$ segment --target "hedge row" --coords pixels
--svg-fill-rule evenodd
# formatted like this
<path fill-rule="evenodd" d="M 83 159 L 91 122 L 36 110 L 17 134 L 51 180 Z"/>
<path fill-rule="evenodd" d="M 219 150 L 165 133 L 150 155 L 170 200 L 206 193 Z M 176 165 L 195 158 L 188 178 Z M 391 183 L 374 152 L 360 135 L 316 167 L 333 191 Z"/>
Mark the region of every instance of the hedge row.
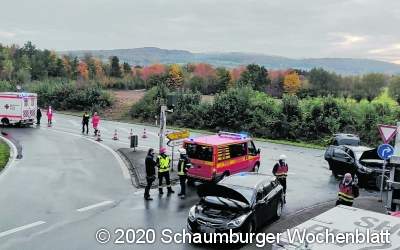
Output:
<path fill-rule="evenodd" d="M 398 104 L 388 97 L 385 91 L 381 96 L 370 102 L 366 100 L 358 102 L 353 99 L 325 97 L 299 99 L 295 96 L 286 95 L 281 99 L 275 99 L 264 93 L 258 92 L 248 88 L 233 88 L 216 95 L 213 103 L 207 103 L 201 102 L 201 95 L 197 93 L 186 92 L 178 94 L 178 102 L 173 113 L 168 115 L 168 123 L 172 125 L 200 129 L 206 129 L 214 131 L 225 130 L 236 132 L 245 131 L 255 136 L 273 139 L 283 139 L 287 140 L 311 142 L 324 145 L 332 134 L 340 132 L 353 133 L 359 134 L 365 144 L 374 145 L 380 142 L 377 124 L 395 124 L 400 116 L 400 109 Z M 165 97 L 169 90 L 164 88 L 153 87 L 142 100 L 132 106 L 130 113 L 133 118 L 145 121 L 154 121 L 154 117 L 158 114 L 160 97 Z"/>

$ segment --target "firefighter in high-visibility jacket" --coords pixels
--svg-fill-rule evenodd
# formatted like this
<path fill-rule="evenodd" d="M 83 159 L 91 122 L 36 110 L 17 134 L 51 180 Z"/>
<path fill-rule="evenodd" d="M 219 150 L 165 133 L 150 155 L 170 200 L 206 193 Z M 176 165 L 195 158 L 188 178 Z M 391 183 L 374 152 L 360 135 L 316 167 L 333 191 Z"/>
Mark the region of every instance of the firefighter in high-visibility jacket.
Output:
<path fill-rule="evenodd" d="M 339 184 L 338 201 L 337 199 L 336 205 L 341 205 L 352 206 L 353 204 L 354 198 L 356 198 L 359 196 L 359 192 L 358 183 L 357 179 L 355 178 L 354 182 L 352 176 L 350 173 L 346 173 L 343 179 Z"/>
<path fill-rule="evenodd" d="M 166 155 L 166 148 L 162 147 L 160 150 L 160 153 L 157 159 L 156 164 L 158 168 L 159 189 L 159 194 L 162 195 L 163 193 L 163 179 L 165 179 L 168 191 L 168 194 L 174 193 L 174 192 L 171 187 L 170 178 L 170 169 L 171 159 L 170 157 Z"/>
<path fill-rule="evenodd" d="M 288 165 L 286 162 L 286 155 L 280 155 L 279 160 L 274 166 L 272 172 L 276 177 L 279 182 L 282 186 L 283 187 L 284 199 L 284 203 L 286 203 L 286 197 L 287 181 Z"/>
<path fill-rule="evenodd" d="M 180 182 L 181 192 L 177 195 L 181 197 L 181 199 L 185 199 L 186 191 L 186 187 L 187 171 L 191 166 L 191 164 L 189 158 L 187 157 L 186 150 L 183 148 L 181 148 L 178 150 L 180 154 L 180 158 L 178 164 L 178 174 Z"/>

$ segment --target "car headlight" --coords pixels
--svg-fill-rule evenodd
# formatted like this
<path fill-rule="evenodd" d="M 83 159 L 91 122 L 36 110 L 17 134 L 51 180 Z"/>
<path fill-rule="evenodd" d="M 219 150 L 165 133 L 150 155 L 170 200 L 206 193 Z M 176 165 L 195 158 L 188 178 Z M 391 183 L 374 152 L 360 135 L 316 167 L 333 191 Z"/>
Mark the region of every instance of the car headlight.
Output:
<path fill-rule="evenodd" d="M 240 226 L 241 226 L 246 219 L 248 215 L 249 214 L 245 214 L 245 215 L 240 216 L 237 218 L 227 223 L 227 227 L 230 228 L 236 228 Z"/>
<path fill-rule="evenodd" d="M 193 222 L 194 221 L 196 220 L 196 207 L 194 206 L 192 207 L 191 207 L 190 211 L 189 209 L 188 219 Z"/>

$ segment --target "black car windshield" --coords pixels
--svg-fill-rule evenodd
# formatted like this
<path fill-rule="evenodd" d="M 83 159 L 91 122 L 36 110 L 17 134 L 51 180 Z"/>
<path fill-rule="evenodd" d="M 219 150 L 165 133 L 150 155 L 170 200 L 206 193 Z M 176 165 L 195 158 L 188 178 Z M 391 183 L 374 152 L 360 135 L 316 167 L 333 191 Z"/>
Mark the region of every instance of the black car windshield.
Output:
<path fill-rule="evenodd" d="M 189 143 L 186 145 L 187 156 L 191 159 L 195 159 L 207 161 L 212 161 L 212 158 L 213 150 L 211 146 L 202 145 Z"/>
<path fill-rule="evenodd" d="M 356 139 L 339 139 L 339 145 L 357 146 L 361 145 L 360 144 L 360 141 Z"/>

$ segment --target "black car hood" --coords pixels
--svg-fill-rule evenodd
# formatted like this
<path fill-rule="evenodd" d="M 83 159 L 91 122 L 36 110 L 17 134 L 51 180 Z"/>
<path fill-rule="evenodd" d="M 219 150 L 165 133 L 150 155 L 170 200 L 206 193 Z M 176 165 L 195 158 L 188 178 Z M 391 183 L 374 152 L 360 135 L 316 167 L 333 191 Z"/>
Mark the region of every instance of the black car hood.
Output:
<path fill-rule="evenodd" d="M 364 151 L 366 152 L 363 152 L 359 159 L 359 161 L 366 160 L 381 160 L 381 159 L 378 154 L 377 152 L 377 148 L 373 148 L 375 149 Z"/>
<path fill-rule="evenodd" d="M 213 196 L 227 198 L 239 201 L 244 203 L 248 205 L 250 205 L 250 203 L 243 195 L 229 187 L 221 185 L 213 184 L 206 183 L 199 186 L 198 185 L 197 192 L 199 196 L 200 197 Z"/>

